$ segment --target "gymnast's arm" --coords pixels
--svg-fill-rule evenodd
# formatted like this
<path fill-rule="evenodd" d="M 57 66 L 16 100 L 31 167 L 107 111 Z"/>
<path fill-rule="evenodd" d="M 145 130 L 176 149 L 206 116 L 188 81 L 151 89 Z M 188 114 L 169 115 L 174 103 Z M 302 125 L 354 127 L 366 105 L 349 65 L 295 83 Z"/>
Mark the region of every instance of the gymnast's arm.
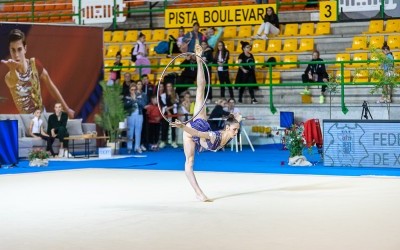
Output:
<path fill-rule="evenodd" d="M 181 120 L 177 120 L 174 122 L 170 123 L 170 126 L 180 128 L 184 130 L 186 132 L 193 136 L 201 138 L 210 139 L 211 139 L 211 135 L 214 133 L 206 132 L 202 132 L 188 126 L 187 126 L 180 121 Z"/>

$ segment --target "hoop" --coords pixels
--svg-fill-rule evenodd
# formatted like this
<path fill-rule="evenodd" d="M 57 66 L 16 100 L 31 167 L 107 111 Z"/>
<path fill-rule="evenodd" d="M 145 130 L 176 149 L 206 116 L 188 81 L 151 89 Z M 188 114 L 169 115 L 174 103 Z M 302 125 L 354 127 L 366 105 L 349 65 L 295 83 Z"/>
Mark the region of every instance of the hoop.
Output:
<path fill-rule="evenodd" d="M 168 68 L 177 58 L 189 55 L 194 55 L 199 58 L 205 66 L 208 77 L 207 90 L 207 92 L 205 96 L 204 101 L 199 111 L 192 116 L 188 121 L 186 121 L 181 123 L 186 124 L 190 122 L 199 115 L 199 114 L 203 109 L 205 105 L 209 94 L 211 83 L 210 74 L 206 63 L 201 56 L 199 56 L 192 52 L 186 52 L 178 55 L 171 60 L 167 65 L 163 71 L 158 81 L 157 92 L 157 105 L 160 112 L 163 118 L 169 123 L 171 123 L 171 119 L 170 121 L 163 113 L 159 102 L 160 98 L 159 88 L 162 80 L 166 71 Z"/>

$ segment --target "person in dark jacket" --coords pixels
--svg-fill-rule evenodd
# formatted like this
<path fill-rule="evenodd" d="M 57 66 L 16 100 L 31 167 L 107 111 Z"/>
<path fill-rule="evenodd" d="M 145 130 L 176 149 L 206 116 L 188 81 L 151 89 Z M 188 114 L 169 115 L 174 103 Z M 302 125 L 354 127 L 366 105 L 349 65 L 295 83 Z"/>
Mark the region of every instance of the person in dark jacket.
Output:
<path fill-rule="evenodd" d="M 203 52 L 201 56 L 207 65 L 209 65 L 213 63 L 213 49 L 209 46 L 207 41 L 205 40 L 204 39 L 201 43 L 201 46 L 203 50 Z M 206 102 L 209 103 L 211 103 L 213 95 L 212 91 L 212 87 L 210 85 L 210 87 Z M 211 66 L 208 66 L 208 71 L 210 75 L 208 76 L 205 69 L 205 77 L 207 84 L 209 80 L 209 77 L 211 77 L 212 71 Z M 205 93 L 207 93 L 206 91 L 205 89 Z M 206 88 L 207 90 L 207 85 Z"/>
<path fill-rule="evenodd" d="M 56 103 L 54 107 L 54 109 L 55 113 L 49 116 L 48 123 L 47 133 L 50 137 L 48 141 L 47 140 L 48 143 L 47 148 L 51 148 L 54 142 L 55 138 L 57 138 L 60 140 L 60 144 L 59 157 L 63 157 L 70 156 L 68 152 L 68 150 L 64 150 L 64 148 L 68 148 L 68 140 L 64 140 L 64 138 L 69 136 L 69 134 L 66 127 L 67 125 L 68 117 L 67 113 L 62 111 L 62 104 L 60 103 Z"/>
<path fill-rule="evenodd" d="M 212 111 L 209 117 L 208 122 L 210 124 L 211 130 L 219 130 L 223 129 L 224 125 L 224 120 L 222 120 L 222 118 L 227 116 L 231 113 L 223 110 L 227 104 L 227 103 L 226 99 L 222 98 L 223 99 L 219 99 L 216 103 L 216 105 Z"/>
<path fill-rule="evenodd" d="M 214 58 L 214 63 L 218 64 L 217 70 L 218 74 L 219 81 L 221 85 L 225 84 L 231 84 L 229 76 L 229 68 L 227 65 L 229 60 L 230 54 L 229 50 L 227 50 L 223 41 L 219 41 L 217 47 L 216 52 Z M 228 87 L 230 99 L 234 99 L 233 87 Z M 221 97 L 224 98 L 225 96 L 225 87 L 221 86 Z"/>
<path fill-rule="evenodd" d="M 302 79 L 303 83 L 316 82 L 322 83 L 324 82 L 328 82 L 329 77 L 324 63 L 318 63 L 314 64 L 308 64 L 304 74 L 302 75 Z M 312 62 L 322 62 L 324 61 L 320 58 L 320 54 L 318 50 L 314 50 L 312 56 Z M 320 103 L 324 103 L 324 97 L 327 86 L 324 83 L 321 88 L 321 90 Z M 309 91 L 307 86 L 305 90 L 304 90 L 303 94 L 307 94 Z"/>
<path fill-rule="evenodd" d="M 264 39 L 264 40 L 268 39 L 268 34 L 278 35 L 280 31 L 279 28 L 279 19 L 277 15 L 272 7 L 267 7 L 267 12 L 264 18 L 263 22 L 259 28 L 257 34 L 254 38 L 257 39 Z"/>

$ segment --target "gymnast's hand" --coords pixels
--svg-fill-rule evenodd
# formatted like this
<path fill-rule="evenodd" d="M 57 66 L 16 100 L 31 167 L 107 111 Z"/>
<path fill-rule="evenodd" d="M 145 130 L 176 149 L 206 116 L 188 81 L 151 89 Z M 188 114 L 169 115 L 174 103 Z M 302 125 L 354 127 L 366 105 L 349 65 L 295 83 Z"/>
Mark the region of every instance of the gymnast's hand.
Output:
<path fill-rule="evenodd" d="M 22 64 L 21 63 L 16 61 L 12 59 L 7 59 L 9 60 L 1 60 L 1 63 L 5 64 L 9 69 L 10 71 L 15 70 L 21 69 L 22 68 Z"/>
<path fill-rule="evenodd" d="M 179 120 L 174 121 L 176 122 L 171 122 L 170 125 L 172 127 L 183 128 L 185 125 Z"/>

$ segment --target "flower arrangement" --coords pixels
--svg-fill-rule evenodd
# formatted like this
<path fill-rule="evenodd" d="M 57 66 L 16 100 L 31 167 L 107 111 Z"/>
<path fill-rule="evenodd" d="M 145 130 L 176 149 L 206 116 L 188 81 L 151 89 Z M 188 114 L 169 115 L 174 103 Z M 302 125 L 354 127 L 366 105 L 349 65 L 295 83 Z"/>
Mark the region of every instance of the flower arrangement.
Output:
<path fill-rule="evenodd" d="M 303 138 L 303 133 L 304 129 L 303 125 L 298 125 L 294 124 L 290 129 L 286 129 L 283 138 L 283 145 L 284 143 L 286 149 L 290 151 L 290 157 L 299 156 L 303 155 L 303 150 L 306 146 L 306 142 L 304 136 Z"/>
<path fill-rule="evenodd" d="M 35 159 L 39 159 L 41 160 L 48 159 L 50 156 L 48 152 L 41 149 L 34 149 L 29 153 L 28 157 L 30 161 L 31 161 Z"/>

